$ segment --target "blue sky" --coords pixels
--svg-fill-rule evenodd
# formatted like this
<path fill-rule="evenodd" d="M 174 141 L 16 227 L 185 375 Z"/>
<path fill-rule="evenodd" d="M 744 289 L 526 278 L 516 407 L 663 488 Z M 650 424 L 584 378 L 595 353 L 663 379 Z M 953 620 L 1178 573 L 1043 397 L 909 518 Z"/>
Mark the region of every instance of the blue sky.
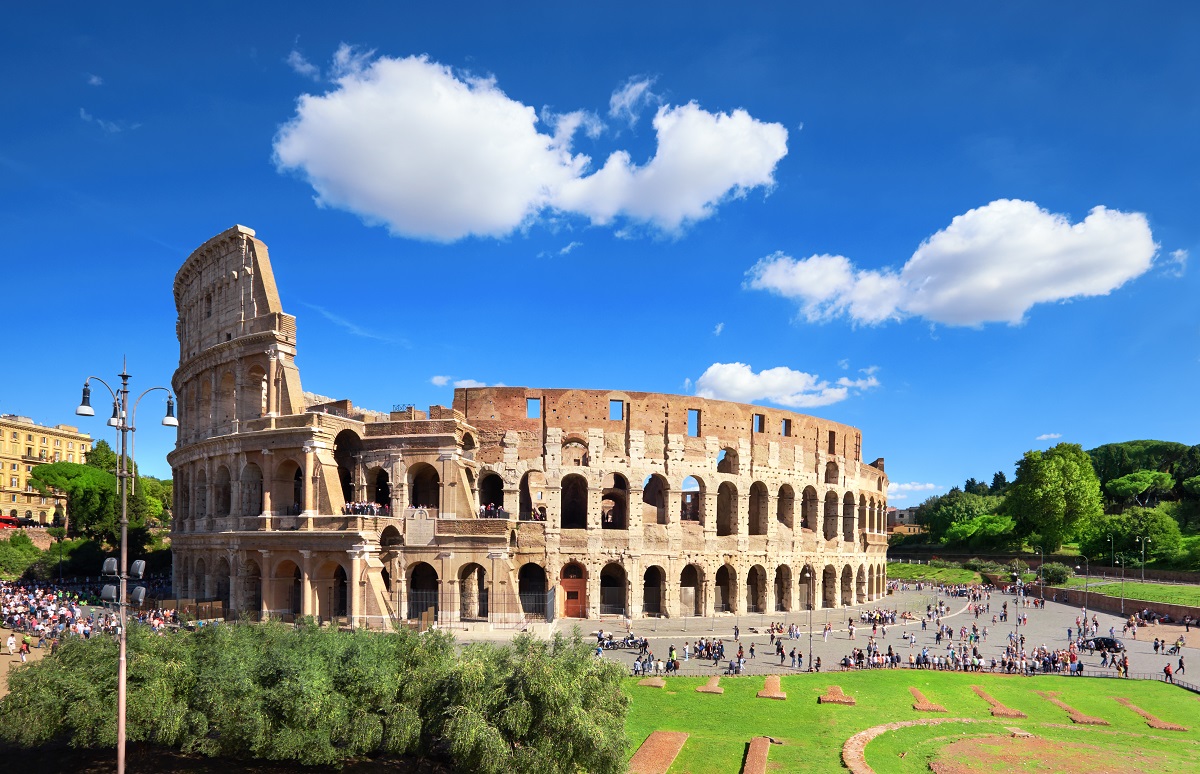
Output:
<path fill-rule="evenodd" d="M 192 12 L 167 4 L 9 8 L 1 58 L 6 109 L 0 124 L 0 246 L 9 316 L 9 375 L 0 391 L 0 411 L 70 423 L 85 375 L 114 376 L 125 353 L 137 388 L 167 383 L 177 362 L 171 282 L 180 263 L 201 242 L 237 222 L 252 227 L 269 246 L 285 308 L 297 316 L 304 388 L 386 411 L 393 403 L 450 404 L 454 382 L 681 392 L 785 406 L 862 427 L 866 459 L 885 456 L 896 506 L 1013 465 L 1024 451 L 1065 440 L 1085 445 L 1147 437 L 1199 443 L 1200 321 L 1196 267 L 1200 173 L 1200 8 L 1191 3 L 1007 3 L 984 6 L 917 2 L 800 9 L 790 4 L 551 4 L 522 13 L 494 4 L 402 6 L 212 3 Z M 139 417 L 138 458 L 145 471 L 166 476 L 169 442 L 156 396 Z M 81 425 L 101 437 L 101 420 Z"/>

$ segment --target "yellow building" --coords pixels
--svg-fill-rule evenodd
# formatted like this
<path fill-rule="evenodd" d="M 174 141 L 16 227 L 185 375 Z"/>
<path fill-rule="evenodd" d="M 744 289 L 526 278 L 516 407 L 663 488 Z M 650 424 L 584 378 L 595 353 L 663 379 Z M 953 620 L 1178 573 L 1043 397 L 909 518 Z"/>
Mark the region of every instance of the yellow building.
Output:
<path fill-rule="evenodd" d="M 28 481 L 33 468 L 40 464 L 62 461 L 83 463 L 94 442 L 88 434 L 79 432 L 76 427 L 63 424 L 52 427 L 37 425 L 31 418 L 4 413 L 0 418 L 0 461 L 2 468 L 0 479 L 0 513 L 14 517 L 29 518 L 43 525 L 51 525 L 56 508 L 60 506 L 66 514 L 66 495 L 42 496 Z"/>

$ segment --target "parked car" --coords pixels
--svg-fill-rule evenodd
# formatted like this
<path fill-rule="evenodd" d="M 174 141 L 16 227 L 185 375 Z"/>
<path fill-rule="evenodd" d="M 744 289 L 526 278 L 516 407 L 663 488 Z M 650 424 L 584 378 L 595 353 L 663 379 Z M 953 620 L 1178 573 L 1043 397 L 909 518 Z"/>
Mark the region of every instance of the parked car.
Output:
<path fill-rule="evenodd" d="M 1095 637 L 1085 641 L 1082 646 L 1092 651 L 1102 651 L 1112 653 L 1119 653 L 1127 650 L 1124 644 L 1120 639 L 1104 636 L 1100 637 Z"/>
<path fill-rule="evenodd" d="M 25 517 L 20 517 L 18 520 L 20 527 L 36 527 L 41 526 L 39 522 L 31 518 Z"/>

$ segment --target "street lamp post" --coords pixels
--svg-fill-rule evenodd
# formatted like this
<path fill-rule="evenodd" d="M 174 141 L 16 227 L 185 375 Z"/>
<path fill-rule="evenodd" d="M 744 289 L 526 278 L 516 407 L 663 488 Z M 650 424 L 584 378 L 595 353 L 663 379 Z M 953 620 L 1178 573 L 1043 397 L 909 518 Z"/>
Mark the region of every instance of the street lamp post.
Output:
<path fill-rule="evenodd" d="M 1124 615 L 1124 586 L 1125 568 L 1124 557 L 1120 560 L 1116 560 L 1117 564 L 1121 566 L 1121 614 Z"/>
<path fill-rule="evenodd" d="M 1088 598 L 1090 576 L 1090 564 L 1087 556 L 1081 556 L 1085 563 L 1085 594 L 1084 617 L 1086 618 L 1088 607 L 1089 596 Z M 1077 564 L 1075 568 L 1078 572 L 1079 568 Z"/>
<path fill-rule="evenodd" d="M 1043 547 L 1038 547 L 1039 559 L 1038 577 L 1039 585 L 1039 595 L 1041 604 L 1044 609 L 1044 579 L 1042 571 L 1042 568 L 1044 564 L 1044 552 Z"/>
<path fill-rule="evenodd" d="M 1114 536 L 1110 533 L 1108 537 L 1110 544 L 1110 567 L 1115 567 L 1115 549 Z"/>
<path fill-rule="evenodd" d="M 809 640 L 808 659 L 808 671 L 813 671 L 813 645 L 812 614 L 813 604 L 811 600 L 813 596 L 811 586 L 812 579 L 807 565 L 802 572 L 802 578 L 807 579 L 805 586 L 808 591 L 809 600 L 807 601 L 808 617 L 808 636 Z"/>
<path fill-rule="evenodd" d="M 127 659 L 127 632 L 128 528 L 128 479 L 135 475 L 127 455 L 128 434 L 135 431 L 134 423 L 137 406 L 143 396 L 159 389 L 168 393 L 166 413 L 162 421 L 163 426 L 178 427 L 178 422 L 174 415 L 174 401 L 170 390 L 164 387 L 152 387 L 143 392 L 131 405 L 128 385 L 130 377 L 123 361 L 120 389 L 115 390 L 100 377 L 90 376 L 84 382 L 81 403 L 75 413 L 80 416 L 94 416 L 95 412 L 90 404 L 90 380 L 95 380 L 105 386 L 113 397 L 113 414 L 106 424 L 118 430 L 120 439 L 116 473 L 120 488 L 120 545 L 118 621 L 119 628 L 117 762 L 117 774 L 125 774 Z"/>
<path fill-rule="evenodd" d="M 1145 558 L 1146 544 L 1152 542 L 1152 538 L 1146 536 L 1136 538 L 1141 545 L 1141 582 L 1145 583 L 1145 577 L 1144 573 L 1145 569 Z"/>

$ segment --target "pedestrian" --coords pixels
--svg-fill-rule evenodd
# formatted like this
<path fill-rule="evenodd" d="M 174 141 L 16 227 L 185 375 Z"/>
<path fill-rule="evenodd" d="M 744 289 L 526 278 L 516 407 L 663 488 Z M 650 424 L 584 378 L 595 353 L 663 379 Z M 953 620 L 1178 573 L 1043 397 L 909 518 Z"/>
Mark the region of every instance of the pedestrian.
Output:
<path fill-rule="evenodd" d="M 750 659 L 754 659 L 755 657 L 755 648 L 753 643 L 752 642 L 749 648 L 749 655 Z"/>
<path fill-rule="evenodd" d="M 792 669 L 796 668 L 797 661 L 796 656 L 796 649 L 793 647 L 790 652 L 790 658 L 791 660 L 790 665 Z M 782 664 L 782 658 L 781 661 Z"/>
<path fill-rule="evenodd" d="M 1177 673 L 1181 675 L 1185 673 L 1185 668 L 1184 659 L 1182 655 L 1179 657 L 1178 664 Z"/>
<path fill-rule="evenodd" d="M 734 639 L 735 641 L 740 639 L 740 629 L 738 625 L 735 625 L 733 632 Z"/>
<path fill-rule="evenodd" d="M 1164 666 L 1164 673 L 1166 682 L 1174 683 L 1172 672 L 1172 669 L 1170 663 L 1169 663 Z"/>

